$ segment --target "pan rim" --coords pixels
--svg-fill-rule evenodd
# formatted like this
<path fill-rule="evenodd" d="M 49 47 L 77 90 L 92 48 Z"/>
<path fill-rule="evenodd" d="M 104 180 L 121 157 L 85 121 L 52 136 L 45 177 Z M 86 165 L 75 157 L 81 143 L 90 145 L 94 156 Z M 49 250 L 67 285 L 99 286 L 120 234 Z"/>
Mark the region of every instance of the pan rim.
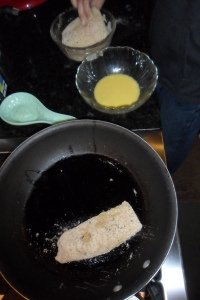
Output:
<path fill-rule="evenodd" d="M 32 143 L 34 144 L 35 140 L 37 141 L 38 138 L 42 138 L 44 136 L 42 135 L 50 134 L 55 131 L 55 132 L 61 128 L 72 126 L 76 123 L 78 127 L 82 124 L 90 125 L 94 126 L 99 125 L 116 129 L 120 130 L 123 133 L 127 133 L 133 135 L 139 142 L 139 139 L 141 143 L 146 144 L 147 149 L 151 148 L 151 150 L 156 159 L 167 176 L 169 181 L 171 182 L 172 190 L 173 188 L 173 193 L 175 192 L 175 188 L 171 177 L 163 161 L 153 148 L 145 141 L 139 136 L 135 133 L 128 129 L 116 124 L 104 121 L 96 120 L 71 120 L 73 121 L 68 121 L 65 125 L 64 123 L 60 124 L 53 125 L 38 132 L 28 138 L 23 142 L 13 151 L 9 157 L 11 156 L 11 159 L 13 159 L 17 156 L 18 152 L 23 151 L 24 147 L 26 150 L 26 145 Z M 173 212 L 174 214 L 173 218 L 174 220 L 173 225 L 170 226 L 170 232 L 171 240 L 166 248 L 168 248 L 165 252 L 165 254 L 162 262 L 164 261 L 166 257 L 169 252 L 175 236 L 177 224 L 177 213 L 178 215 L 177 198 L 175 202 L 174 200 L 174 208 Z M 144 284 L 138 285 L 138 288 L 136 292 L 137 292 L 154 277 L 155 273 L 156 274 L 158 270 L 158 268 L 151 276 L 148 281 Z M 2 167 L 1 171 L 5 169 L 6 169 L 6 165 L 9 164 L 9 160 L 6 160 L 2 166 Z M 8 277 L 3 273 L 6 279 Z"/>

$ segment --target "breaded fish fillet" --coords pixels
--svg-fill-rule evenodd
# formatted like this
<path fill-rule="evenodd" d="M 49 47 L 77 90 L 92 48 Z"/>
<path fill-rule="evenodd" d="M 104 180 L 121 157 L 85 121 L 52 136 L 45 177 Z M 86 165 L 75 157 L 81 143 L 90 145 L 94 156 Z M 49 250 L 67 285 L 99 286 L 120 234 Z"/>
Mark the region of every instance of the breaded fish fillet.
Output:
<path fill-rule="evenodd" d="M 99 255 L 105 254 L 109 252 L 133 236 L 142 229 L 142 225 L 137 216 L 132 208 L 128 202 L 124 201 L 122 204 L 115 207 L 94 217 L 93 217 L 73 228 L 65 231 L 61 236 L 57 242 L 58 250 L 57 256 L 54 258 L 61 263 L 65 263 L 73 261 L 77 261 L 85 259 L 92 258 Z"/>

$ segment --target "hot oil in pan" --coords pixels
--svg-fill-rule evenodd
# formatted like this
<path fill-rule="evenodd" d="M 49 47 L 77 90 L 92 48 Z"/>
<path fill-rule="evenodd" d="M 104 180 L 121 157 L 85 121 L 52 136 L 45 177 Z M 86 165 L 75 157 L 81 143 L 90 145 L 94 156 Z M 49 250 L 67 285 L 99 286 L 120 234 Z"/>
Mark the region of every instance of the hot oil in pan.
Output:
<path fill-rule="evenodd" d="M 36 183 L 29 199 L 27 202 L 25 217 L 25 224 L 27 235 L 29 245 L 34 254 L 36 259 L 46 259 L 55 264 L 54 258 L 57 251 L 57 247 L 56 243 L 65 228 L 71 228 L 88 219 L 123 202 L 125 200 L 130 203 L 143 224 L 142 205 L 143 205 L 142 194 L 136 182 L 128 170 L 116 161 L 106 157 L 94 154 L 89 154 L 85 155 L 75 156 L 60 161 L 43 173 Z M 108 255 L 104 255 L 96 259 L 92 259 L 88 262 L 91 265 L 101 262 L 107 261 L 116 257 L 127 248 L 127 245 L 123 245 Z"/>

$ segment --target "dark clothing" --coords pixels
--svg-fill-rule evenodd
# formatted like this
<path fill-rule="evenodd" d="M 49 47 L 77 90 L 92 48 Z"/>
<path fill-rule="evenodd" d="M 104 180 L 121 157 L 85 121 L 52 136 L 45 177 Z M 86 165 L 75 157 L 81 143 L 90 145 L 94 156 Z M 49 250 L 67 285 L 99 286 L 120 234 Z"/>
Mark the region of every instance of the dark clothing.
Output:
<path fill-rule="evenodd" d="M 159 81 L 160 85 L 156 88 L 159 101 L 164 142 L 168 168 L 170 172 L 174 172 L 181 164 L 188 154 L 200 129 L 200 0 L 157 0 L 152 17 L 152 22 L 150 30 L 151 48 L 151 56 L 158 68 L 159 72 Z"/>
<path fill-rule="evenodd" d="M 197 135 L 199 131 L 200 125 L 200 104 L 186 103 L 174 96 L 169 90 L 164 88 L 165 87 L 158 86 L 157 91 L 160 107 L 160 111 L 162 123 L 162 128 L 168 169 L 172 174 L 179 167 L 191 149 Z"/>
<path fill-rule="evenodd" d="M 200 0 L 157 0 L 152 18 L 152 23 L 150 32 L 151 46 L 151 56 L 159 70 L 159 79 L 160 83 L 171 91 L 185 102 L 200 103 Z"/>

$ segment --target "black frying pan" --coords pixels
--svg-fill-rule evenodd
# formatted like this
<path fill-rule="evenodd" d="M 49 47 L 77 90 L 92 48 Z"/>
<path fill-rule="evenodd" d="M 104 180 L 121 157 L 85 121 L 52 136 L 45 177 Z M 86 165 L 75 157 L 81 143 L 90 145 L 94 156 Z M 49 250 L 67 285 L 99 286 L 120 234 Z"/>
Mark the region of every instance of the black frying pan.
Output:
<path fill-rule="evenodd" d="M 175 233 L 177 217 L 177 207 L 175 190 L 170 176 L 163 162 L 152 148 L 138 136 L 121 127 L 107 122 L 86 120 L 77 120 L 49 127 L 32 136 L 19 146 L 9 157 L 2 167 L 0 174 L 0 218 L 1 222 L 0 231 L 0 267 L 3 274 L 14 287 L 29 298 L 42 300 L 47 299 L 124 299 L 140 290 L 154 275 L 160 267 L 170 248 Z M 64 226 L 75 224 L 121 203 L 126 199 L 134 208 L 143 225 L 143 230 L 126 244 L 119 247 L 107 255 L 77 263 L 59 264 L 54 259 L 56 252 L 56 241 Z M 98 155 L 100 164 L 94 160 Z M 64 163 L 70 159 L 70 166 Z M 108 173 L 107 182 L 105 179 Z"/>

